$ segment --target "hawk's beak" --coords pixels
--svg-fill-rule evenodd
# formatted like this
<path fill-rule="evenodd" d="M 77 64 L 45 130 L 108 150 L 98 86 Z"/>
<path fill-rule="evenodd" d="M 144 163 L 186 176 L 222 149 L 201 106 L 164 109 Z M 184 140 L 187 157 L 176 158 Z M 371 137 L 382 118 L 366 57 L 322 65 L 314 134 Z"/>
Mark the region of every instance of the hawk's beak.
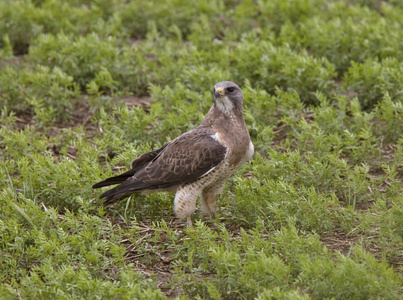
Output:
<path fill-rule="evenodd" d="M 225 96 L 225 94 L 223 90 L 221 89 L 223 88 L 217 88 L 214 93 L 214 98 L 216 99 L 220 97 Z"/>

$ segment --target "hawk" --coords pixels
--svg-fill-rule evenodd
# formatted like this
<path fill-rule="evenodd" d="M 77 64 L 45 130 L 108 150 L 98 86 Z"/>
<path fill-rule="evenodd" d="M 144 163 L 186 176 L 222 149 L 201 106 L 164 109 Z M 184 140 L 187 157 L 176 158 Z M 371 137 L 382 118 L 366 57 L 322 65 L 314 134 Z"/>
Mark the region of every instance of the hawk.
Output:
<path fill-rule="evenodd" d="M 186 225 L 191 226 L 191 215 L 196 209 L 196 200 L 200 196 L 202 210 L 214 217 L 217 210 L 215 202 L 216 196 L 222 192 L 226 181 L 236 170 L 253 156 L 254 150 L 245 122 L 243 112 L 243 95 L 237 84 L 229 81 L 218 82 L 214 87 L 213 105 L 199 126 L 183 134 L 157 149 L 141 155 L 132 161 L 130 170 L 124 173 L 95 184 L 92 188 L 98 188 L 118 184 L 119 185 L 103 193 L 100 197 L 105 199 L 104 205 L 111 204 L 130 195 L 135 192 L 142 192 L 167 191 L 176 192 L 174 200 L 174 212 L 178 218 L 187 220 Z"/>

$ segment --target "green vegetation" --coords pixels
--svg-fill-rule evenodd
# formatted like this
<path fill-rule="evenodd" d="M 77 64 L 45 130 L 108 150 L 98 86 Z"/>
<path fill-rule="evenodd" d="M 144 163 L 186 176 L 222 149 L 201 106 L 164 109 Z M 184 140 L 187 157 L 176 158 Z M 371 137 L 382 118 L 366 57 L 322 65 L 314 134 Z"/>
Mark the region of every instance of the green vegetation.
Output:
<path fill-rule="evenodd" d="M 403 6 L 400 1 L 326 0 L 210 1 L 36 0 L 2 0 L 0 7 L 0 299 L 231 299 L 398 299 L 403 297 L 403 43 Z M 212 104 L 212 85 L 225 79 L 240 84 L 245 96 L 245 117 L 256 151 L 254 158 L 232 177 L 219 200 L 219 212 L 214 223 L 201 215 L 193 215 L 195 227 L 186 229 L 172 214 L 172 194 L 135 195 L 111 208 L 102 207 L 101 191 L 91 189 L 93 183 L 127 169 L 131 160 L 198 125 Z"/>

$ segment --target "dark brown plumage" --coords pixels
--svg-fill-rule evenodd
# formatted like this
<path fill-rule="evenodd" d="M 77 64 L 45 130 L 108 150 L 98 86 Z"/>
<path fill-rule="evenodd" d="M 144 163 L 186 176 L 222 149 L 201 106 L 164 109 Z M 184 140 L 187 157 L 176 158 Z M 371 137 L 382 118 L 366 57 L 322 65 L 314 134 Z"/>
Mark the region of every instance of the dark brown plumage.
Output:
<path fill-rule="evenodd" d="M 111 204 L 119 200 L 128 196 L 134 192 L 144 190 L 161 190 L 182 184 L 192 182 L 215 166 L 223 160 L 226 152 L 226 148 L 216 141 L 211 141 L 211 135 L 216 133 L 209 127 L 200 126 L 175 139 L 162 147 L 148 153 L 143 154 L 131 162 L 132 169 L 118 176 L 109 178 L 94 185 L 93 188 L 97 188 L 111 185 L 121 183 L 120 185 L 102 194 L 100 198 L 106 198 L 105 205 Z"/>
<path fill-rule="evenodd" d="M 250 159 L 254 150 L 245 123 L 243 115 L 243 96 L 241 91 L 235 83 L 226 81 L 217 83 L 214 87 L 214 103 L 202 123 L 196 128 L 176 138 L 160 148 L 144 154 L 133 160 L 129 171 L 95 184 L 93 189 L 116 184 L 121 184 L 102 194 L 100 198 L 105 198 L 105 204 L 111 204 L 136 192 L 162 191 L 167 190 L 176 191 L 174 206 L 175 213 L 181 218 L 187 218 L 188 223 L 191 223 L 190 216 L 196 208 L 196 198 L 201 195 L 201 203 L 204 210 L 213 216 L 217 209 L 214 199 L 221 192 L 228 177 L 246 161 Z"/>

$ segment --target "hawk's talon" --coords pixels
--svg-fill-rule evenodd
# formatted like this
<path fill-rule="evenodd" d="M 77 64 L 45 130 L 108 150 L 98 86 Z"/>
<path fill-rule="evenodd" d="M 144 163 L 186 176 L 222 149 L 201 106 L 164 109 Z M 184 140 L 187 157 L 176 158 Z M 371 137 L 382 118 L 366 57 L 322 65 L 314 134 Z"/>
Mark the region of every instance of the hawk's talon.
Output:
<path fill-rule="evenodd" d="M 185 226 L 188 227 L 192 227 L 193 224 L 192 223 L 191 217 L 189 216 L 188 215 L 187 220 L 185 223 Z"/>

